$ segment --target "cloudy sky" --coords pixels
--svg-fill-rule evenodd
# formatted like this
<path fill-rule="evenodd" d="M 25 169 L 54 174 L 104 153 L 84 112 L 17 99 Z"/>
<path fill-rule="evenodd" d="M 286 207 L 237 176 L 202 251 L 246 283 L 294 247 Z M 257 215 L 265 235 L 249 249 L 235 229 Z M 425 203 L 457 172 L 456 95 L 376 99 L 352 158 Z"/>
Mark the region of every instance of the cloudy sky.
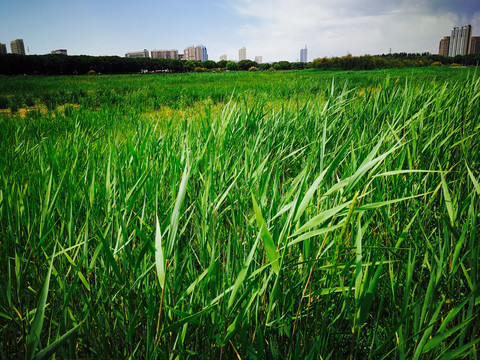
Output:
<path fill-rule="evenodd" d="M 11 39 L 22 38 L 30 54 L 44 54 L 56 49 L 67 49 L 70 55 L 123 55 L 128 51 L 178 48 L 181 54 L 188 45 L 204 44 L 207 48 L 210 59 L 218 61 L 220 55 L 225 54 L 232 60 L 238 59 L 238 48 L 247 47 L 247 57 L 253 59 L 258 55 L 263 56 L 264 62 L 284 60 L 295 61 L 299 60 L 299 50 L 307 44 L 309 61 L 321 57 L 388 53 L 390 49 L 394 52 L 438 52 L 439 40 L 450 33 L 453 26 L 473 25 L 473 35 L 480 36 L 480 0 L 228 0 L 32 0 L 1 0 L 0 5 L 0 43 L 6 43 L 9 52 Z"/>

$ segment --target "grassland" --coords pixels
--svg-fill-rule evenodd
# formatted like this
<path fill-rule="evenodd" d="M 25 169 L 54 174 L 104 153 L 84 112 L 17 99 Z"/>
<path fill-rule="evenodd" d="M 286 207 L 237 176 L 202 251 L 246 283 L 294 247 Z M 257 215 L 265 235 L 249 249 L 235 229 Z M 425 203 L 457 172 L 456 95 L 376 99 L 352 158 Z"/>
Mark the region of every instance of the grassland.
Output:
<path fill-rule="evenodd" d="M 417 68 L 363 72 L 327 72 L 323 71 L 54 77 L 0 77 L 0 358 L 15 358 L 126 358 L 357 359 L 476 359 L 480 340 L 479 240 L 480 188 L 480 77 L 473 68 Z"/>

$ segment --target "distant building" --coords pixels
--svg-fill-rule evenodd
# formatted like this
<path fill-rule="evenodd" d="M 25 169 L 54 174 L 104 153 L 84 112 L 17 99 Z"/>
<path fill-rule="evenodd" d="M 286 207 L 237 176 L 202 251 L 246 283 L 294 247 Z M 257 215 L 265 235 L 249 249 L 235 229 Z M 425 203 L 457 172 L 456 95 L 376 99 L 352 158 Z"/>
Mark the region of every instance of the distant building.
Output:
<path fill-rule="evenodd" d="M 60 49 L 58 50 L 54 50 L 50 53 L 56 55 L 63 55 L 67 56 L 68 54 L 67 55 L 67 50 L 65 49 Z"/>
<path fill-rule="evenodd" d="M 239 61 L 245 60 L 247 59 L 246 54 L 246 49 L 247 48 L 243 47 L 239 49 Z"/>
<path fill-rule="evenodd" d="M 462 27 L 454 27 L 451 34 L 449 49 L 449 56 L 453 57 L 457 55 L 464 55 L 470 53 L 470 48 L 472 28 L 470 24 Z"/>
<path fill-rule="evenodd" d="M 184 51 L 184 59 L 187 60 L 204 61 L 208 60 L 208 56 L 207 49 L 204 45 L 198 45 L 196 46 L 191 46 L 187 47 Z"/>
<path fill-rule="evenodd" d="M 220 56 L 219 60 L 222 61 L 227 61 L 227 56 L 228 55 L 224 54 Z"/>
<path fill-rule="evenodd" d="M 0 43 L 0 55 L 3 54 L 7 54 L 6 44 Z"/>
<path fill-rule="evenodd" d="M 439 55 L 448 56 L 449 49 L 450 43 L 450 36 L 445 36 L 441 41 L 440 39 L 439 50 Z"/>
<path fill-rule="evenodd" d="M 152 50 L 151 52 L 151 56 L 152 58 L 171 59 L 179 59 L 178 49 L 172 49 L 170 50 Z"/>
<path fill-rule="evenodd" d="M 130 52 L 125 54 L 125 57 L 128 58 L 149 58 L 149 53 L 147 49 L 142 50 L 144 51 Z"/>
<path fill-rule="evenodd" d="M 307 57 L 307 47 L 305 44 L 305 48 L 300 50 L 300 62 L 305 63 L 307 63 L 308 62 Z"/>
<path fill-rule="evenodd" d="M 478 36 L 471 38 L 471 42 L 470 53 L 473 54 L 480 53 L 480 37 Z"/>
<path fill-rule="evenodd" d="M 258 64 L 262 64 L 263 61 L 262 56 L 256 56 L 255 58 L 255 62 Z"/>
<path fill-rule="evenodd" d="M 10 42 L 11 50 L 12 54 L 26 55 L 25 54 L 25 49 L 23 39 L 15 39 Z"/>

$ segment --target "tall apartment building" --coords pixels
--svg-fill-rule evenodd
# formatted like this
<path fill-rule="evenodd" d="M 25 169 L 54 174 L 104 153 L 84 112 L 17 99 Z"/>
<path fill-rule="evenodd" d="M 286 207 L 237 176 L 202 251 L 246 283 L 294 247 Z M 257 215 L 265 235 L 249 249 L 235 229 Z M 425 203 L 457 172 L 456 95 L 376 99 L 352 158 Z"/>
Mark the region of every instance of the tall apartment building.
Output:
<path fill-rule="evenodd" d="M 11 50 L 12 54 L 26 55 L 25 54 L 25 49 L 23 39 L 15 39 L 10 42 Z"/>
<path fill-rule="evenodd" d="M 439 50 L 439 55 L 448 56 L 450 43 L 450 36 L 445 36 L 441 41 L 440 39 Z"/>
<path fill-rule="evenodd" d="M 470 24 L 462 27 L 454 27 L 451 34 L 449 49 L 449 56 L 453 57 L 457 55 L 464 55 L 470 53 L 470 48 L 472 28 Z"/>
<path fill-rule="evenodd" d="M 227 56 L 228 55 L 224 54 L 220 56 L 219 60 L 222 61 L 227 61 Z"/>
<path fill-rule="evenodd" d="M 480 36 L 476 36 L 471 38 L 471 42 L 470 53 L 473 54 L 480 53 Z"/>
<path fill-rule="evenodd" d="M 151 57 L 153 58 L 172 59 L 179 59 L 178 49 L 172 49 L 170 50 L 152 50 L 151 53 Z"/>
<path fill-rule="evenodd" d="M 258 64 L 262 64 L 263 60 L 262 56 L 256 56 L 255 58 L 255 62 Z"/>
<path fill-rule="evenodd" d="M 309 62 L 307 60 L 307 47 L 305 44 L 305 48 L 300 50 L 300 62 L 305 63 Z"/>
<path fill-rule="evenodd" d="M 246 49 L 247 48 L 243 47 L 239 49 L 239 61 L 245 60 L 247 59 L 246 54 Z"/>
<path fill-rule="evenodd" d="M 145 49 L 142 51 L 130 52 L 125 54 L 125 57 L 130 58 L 149 58 L 149 53 L 147 49 Z"/>
<path fill-rule="evenodd" d="M 209 59 L 208 58 L 207 48 L 203 45 L 199 45 L 195 46 L 190 46 L 184 49 L 184 60 L 185 60 L 205 61 Z"/>
<path fill-rule="evenodd" d="M 5 54 L 7 54 L 6 44 L 0 43 L 0 55 Z"/>

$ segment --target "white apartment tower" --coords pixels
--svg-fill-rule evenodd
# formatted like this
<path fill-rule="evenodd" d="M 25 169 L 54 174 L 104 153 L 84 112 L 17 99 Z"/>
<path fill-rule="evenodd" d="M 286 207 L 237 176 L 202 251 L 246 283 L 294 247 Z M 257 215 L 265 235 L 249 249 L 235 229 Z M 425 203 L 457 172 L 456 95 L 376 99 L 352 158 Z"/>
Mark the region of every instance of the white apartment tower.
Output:
<path fill-rule="evenodd" d="M 460 27 L 454 27 L 451 34 L 448 54 L 451 58 L 457 55 L 467 55 L 470 51 L 472 28 L 472 26 L 470 25 Z"/>
<path fill-rule="evenodd" d="M 239 61 L 245 60 L 247 59 L 246 54 L 246 49 L 247 48 L 243 47 L 239 49 Z"/>

